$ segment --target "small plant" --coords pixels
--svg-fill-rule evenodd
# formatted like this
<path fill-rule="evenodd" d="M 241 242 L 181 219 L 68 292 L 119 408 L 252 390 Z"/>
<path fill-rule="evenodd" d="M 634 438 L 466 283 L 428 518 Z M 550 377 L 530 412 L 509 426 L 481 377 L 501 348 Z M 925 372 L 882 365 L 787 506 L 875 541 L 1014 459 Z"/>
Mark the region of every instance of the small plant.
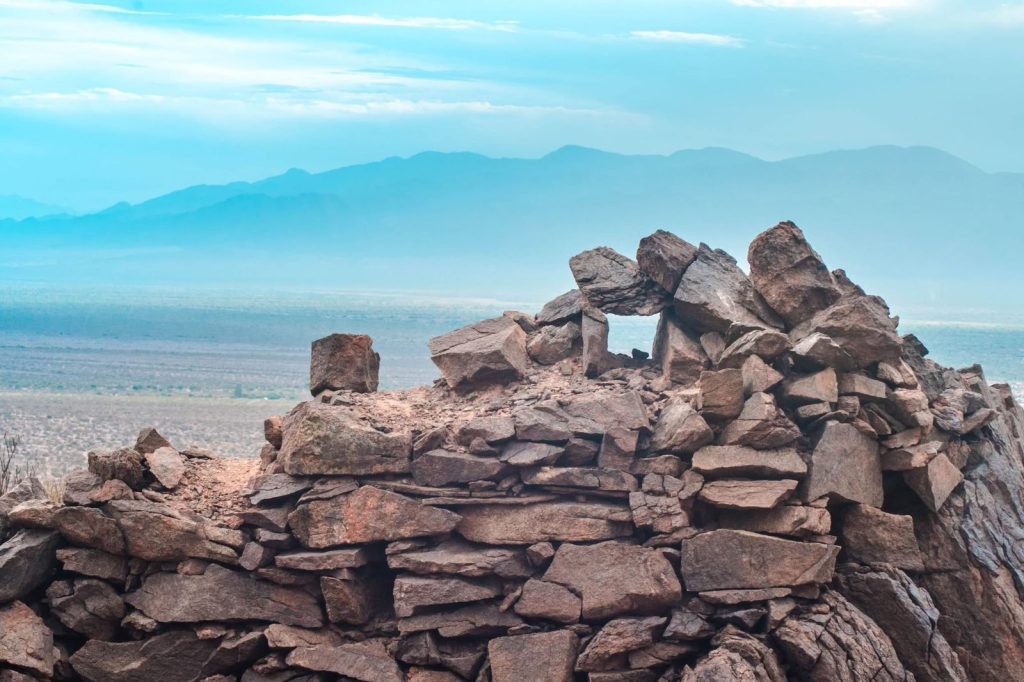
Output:
<path fill-rule="evenodd" d="M 4 431 L 3 435 L 2 446 L 0 446 L 0 495 L 4 494 L 17 483 L 20 476 L 20 472 L 14 462 L 20 443 L 20 438 L 14 435 Z"/>

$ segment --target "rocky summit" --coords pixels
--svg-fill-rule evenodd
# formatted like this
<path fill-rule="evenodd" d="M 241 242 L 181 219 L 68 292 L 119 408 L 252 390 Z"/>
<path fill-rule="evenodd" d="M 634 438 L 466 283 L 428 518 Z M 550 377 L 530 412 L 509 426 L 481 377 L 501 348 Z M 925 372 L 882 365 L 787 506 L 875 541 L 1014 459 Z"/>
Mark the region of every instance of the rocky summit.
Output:
<path fill-rule="evenodd" d="M 797 226 L 787 221 L 759 235 L 749 247 L 749 272 L 727 253 L 660 230 L 641 242 L 635 260 L 604 246 L 584 251 L 569 262 L 578 287 L 555 298 L 534 315 L 513 311 L 434 338 L 428 349 L 442 376 L 432 387 L 377 393 L 380 360 L 367 336 L 337 333 L 312 344 L 310 400 L 263 425 L 267 443 L 246 474 L 241 498 L 219 491 L 213 454 L 175 447 L 153 429 L 144 429 L 134 447 L 89 454 L 88 469 L 70 475 L 63 501 L 48 500 L 31 479 L 0 499 L 0 682 L 55 679 L 100 682 L 423 682 L 1024 681 L 1024 415 L 1005 385 L 988 385 L 980 366 L 954 370 L 933 363 L 919 338 L 901 336 L 885 302 L 828 268 Z M 608 350 L 608 314 L 660 316 L 654 347 L 619 356 Z"/>

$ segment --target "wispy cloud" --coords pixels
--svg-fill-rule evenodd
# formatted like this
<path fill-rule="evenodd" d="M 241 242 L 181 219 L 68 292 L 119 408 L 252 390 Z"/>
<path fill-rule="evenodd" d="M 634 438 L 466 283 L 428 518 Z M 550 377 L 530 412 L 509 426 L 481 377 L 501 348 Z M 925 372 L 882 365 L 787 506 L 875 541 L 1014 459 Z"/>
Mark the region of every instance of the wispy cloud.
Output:
<path fill-rule="evenodd" d="M 977 23 L 987 24 L 997 26 L 1013 27 L 1024 26 L 1024 3 L 1016 3 L 1012 4 L 1006 3 L 991 8 L 978 10 L 970 15 L 972 20 Z"/>
<path fill-rule="evenodd" d="M 518 22 L 512 21 L 484 22 L 475 20 L 435 17 L 416 17 L 400 18 L 375 15 L 326 15 L 300 14 L 298 15 L 260 15 L 244 17 L 256 20 L 327 24 L 351 26 L 393 28 L 453 30 L 457 31 L 478 30 L 513 32 L 518 30 Z"/>
<path fill-rule="evenodd" d="M 749 7 L 800 10 L 835 10 L 846 11 L 863 21 L 874 23 L 887 21 L 892 10 L 903 10 L 916 7 L 922 4 L 923 0 L 730 0 L 735 5 Z"/>
<path fill-rule="evenodd" d="M 79 13 L 88 12 L 129 15 L 148 15 L 153 16 L 160 15 L 160 13 L 124 8 L 107 4 L 71 2 L 66 0 L 0 0 L 0 9 L 43 10 L 52 13 Z"/>
<path fill-rule="evenodd" d="M 727 35 L 705 33 L 685 32 L 666 30 L 639 30 L 631 32 L 631 37 L 641 40 L 668 43 L 678 43 L 719 47 L 727 47 L 734 48 L 743 47 L 746 42 L 742 39 Z"/>

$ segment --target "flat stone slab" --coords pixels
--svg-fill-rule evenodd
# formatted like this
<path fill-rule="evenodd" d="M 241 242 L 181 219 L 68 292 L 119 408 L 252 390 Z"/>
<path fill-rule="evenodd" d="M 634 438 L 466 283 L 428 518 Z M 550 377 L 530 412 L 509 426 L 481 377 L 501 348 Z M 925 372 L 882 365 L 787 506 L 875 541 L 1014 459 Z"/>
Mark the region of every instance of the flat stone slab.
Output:
<path fill-rule="evenodd" d="M 519 506 L 493 505 L 478 505 L 458 508 L 462 518 L 457 527 L 456 531 L 469 540 L 486 544 L 498 544 L 526 545 L 547 541 L 574 542 L 592 542 L 631 535 L 633 530 L 631 513 L 628 507 L 605 503 L 559 501 Z"/>
<path fill-rule="evenodd" d="M 727 445 L 725 446 L 707 446 L 697 451 L 693 456 L 692 465 L 693 470 L 709 478 L 724 477 L 779 478 L 804 476 L 807 471 L 807 466 L 795 449 L 761 450 L 739 445 Z"/>

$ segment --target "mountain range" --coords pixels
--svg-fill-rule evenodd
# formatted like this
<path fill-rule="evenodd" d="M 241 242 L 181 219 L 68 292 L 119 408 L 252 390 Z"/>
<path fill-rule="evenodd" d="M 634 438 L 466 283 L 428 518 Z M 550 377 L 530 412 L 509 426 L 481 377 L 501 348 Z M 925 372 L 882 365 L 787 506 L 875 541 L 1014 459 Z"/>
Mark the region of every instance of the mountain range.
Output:
<path fill-rule="evenodd" d="M 92 215 L 41 217 L 0 221 L 0 282 L 41 282 L 65 284 L 143 285 L 409 291 L 500 297 L 515 291 L 543 299 L 573 285 L 566 262 L 577 251 L 604 244 L 625 251 L 641 237 L 659 228 L 742 255 L 753 235 L 785 218 L 797 222 L 827 262 L 843 262 L 853 279 L 924 315 L 952 310 L 1019 310 L 1024 219 L 1024 173 L 989 173 L 935 148 L 884 146 L 768 161 L 724 148 L 687 150 L 668 155 L 623 155 L 569 145 L 538 159 L 492 158 L 470 153 L 425 153 L 317 173 L 294 170 L 256 182 L 194 186 L 134 205 L 119 204 Z"/>
<path fill-rule="evenodd" d="M 36 218 L 70 213 L 67 208 L 46 203 L 18 195 L 0 195 L 0 218 L 6 219 L 21 220 L 29 218 Z"/>

